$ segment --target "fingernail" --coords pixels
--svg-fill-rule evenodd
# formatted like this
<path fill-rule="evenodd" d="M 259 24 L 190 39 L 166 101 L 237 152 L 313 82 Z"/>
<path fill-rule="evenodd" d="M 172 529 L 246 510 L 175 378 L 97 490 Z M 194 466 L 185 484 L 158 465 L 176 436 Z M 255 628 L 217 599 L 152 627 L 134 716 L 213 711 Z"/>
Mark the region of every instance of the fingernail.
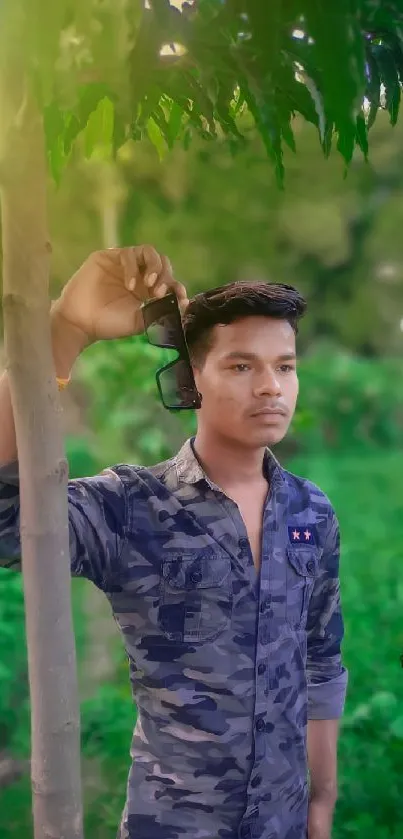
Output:
<path fill-rule="evenodd" d="M 136 282 L 136 278 L 134 277 L 133 276 L 130 280 L 129 285 L 129 290 L 132 291 L 134 290 Z"/>
<path fill-rule="evenodd" d="M 155 282 L 157 278 L 157 273 L 152 273 L 146 278 L 145 282 L 148 287 L 151 287 Z"/>

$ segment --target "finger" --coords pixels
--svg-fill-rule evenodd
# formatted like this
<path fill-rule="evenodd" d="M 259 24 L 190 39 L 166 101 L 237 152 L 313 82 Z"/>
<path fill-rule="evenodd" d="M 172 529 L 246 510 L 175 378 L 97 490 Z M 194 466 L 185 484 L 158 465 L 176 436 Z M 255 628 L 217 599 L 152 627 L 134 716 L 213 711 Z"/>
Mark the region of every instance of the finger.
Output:
<path fill-rule="evenodd" d="M 169 259 L 166 255 L 162 254 L 161 256 L 162 270 L 161 274 L 164 275 L 164 280 L 171 285 L 174 281 L 174 274 L 172 265 Z"/>
<path fill-rule="evenodd" d="M 175 294 L 177 298 L 179 308 L 182 315 L 184 314 L 189 304 L 188 294 L 186 288 L 181 282 L 175 281 L 172 290 Z"/>
<path fill-rule="evenodd" d="M 170 261 L 167 256 L 162 255 L 161 258 L 163 266 L 163 270 L 159 279 L 167 285 L 167 289 L 175 294 L 178 300 L 178 302 L 187 301 L 187 290 L 183 284 L 175 280 L 172 266 Z"/>
<path fill-rule="evenodd" d="M 152 292 L 153 297 L 161 298 L 165 296 L 168 292 L 168 287 L 166 283 L 164 282 L 158 282 L 158 283 L 154 285 Z"/>
<path fill-rule="evenodd" d="M 129 291 L 133 291 L 137 282 L 141 277 L 139 264 L 140 256 L 138 253 L 136 255 L 136 248 L 125 248 L 120 250 L 120 259 L 123 267 L 124 279 L 124 285 Z"/>
<path fill-rule="evenodd" d="M 139 280 L 144 280 L 147 275 L 155 273 L 158 275 L 160 273 L 162 266 L 159 255 L 153 247 L 145 245 L 121 249 L 121 260 L 124 267 L 125 283 L 126 287 L 132 292 Z"/>
<path fill-rule="evenodd" d="M 187 301 L 188 303 L 188 296 L 186 287 L 181 283 L 175 280 L 173 285 L 172 290 L 175 294 L 177 298 L 179 303 Z"/>
<path fill-rule="evenodd" d="M 153 272 L 145 277 L 145 285 L 151 290 L 155 291 L 159 283 L 164 283 L 168 288 L 173 281 L 172 274 L 172 269 L 168 259 L 163 255 L 159 255 L 160 263 L 161 266 L 159 272 Z"/>
<path fill-rule="evenodd" d="M 143 270 L 144 282 L 146 286 L 151 288 L 163 271 L 163 263 L 160 255 L 151 245 L 145 245 L 141 247 L 141 256 L 142 262 L 141 266 Z"/>

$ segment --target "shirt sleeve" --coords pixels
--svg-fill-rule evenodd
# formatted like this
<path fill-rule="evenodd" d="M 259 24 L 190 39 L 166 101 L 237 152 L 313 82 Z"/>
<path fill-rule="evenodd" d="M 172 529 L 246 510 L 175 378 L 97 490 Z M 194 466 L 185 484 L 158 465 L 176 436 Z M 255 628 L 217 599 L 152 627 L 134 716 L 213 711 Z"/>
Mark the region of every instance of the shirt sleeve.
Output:
<path fill-rule="evenodd" d="M 341 652 L 341 645 L 344 635 L 344 625 L 341 605 L 339 571 L 340 549 L 340 539 L 339 524 L 332 508 L 327 535 L 321 559 L 319 575 L 315 583 L 310 602 L 307 623 L 307 671 L 308 693 L 308 719 L 336 719 L 342 716 L 347 692 L 348 672 L 342 663 Z"/>
<path fill-rule="evenodd" d="M 68 509 L 71 568 L 72 575 L 87 578 L 103 591 L 107 591 L 110 584 L 115 578 L 126 531 L 126 496 L 124 483 L 119 474 L 119 467 L 107 469 L 95 477 L 70 480 L 68 484 Z M 0 566 L 21 571 L 19 472 L 17 461 L 0 468 Z"/>

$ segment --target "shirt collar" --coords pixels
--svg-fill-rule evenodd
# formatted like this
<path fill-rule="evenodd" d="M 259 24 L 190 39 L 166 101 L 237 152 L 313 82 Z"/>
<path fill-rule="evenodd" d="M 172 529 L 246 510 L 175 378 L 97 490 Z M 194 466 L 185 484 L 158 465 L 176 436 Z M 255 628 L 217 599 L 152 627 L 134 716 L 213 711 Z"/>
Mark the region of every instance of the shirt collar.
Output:
<path fill-rule="evenodd" d="M 174 462 L 178 481 L 183 483 L 194 484 L 204 480 L 210 487 L 217 488 L 205 473 L 196 455 L 194 448 L 194 437 L 187 440 L 174 458 Z M 269 483 L 278 480 L 282 478 L 282 470 L 281 466 L 269 448 L 266 448 L 264 459 L 264 473 Z"/>

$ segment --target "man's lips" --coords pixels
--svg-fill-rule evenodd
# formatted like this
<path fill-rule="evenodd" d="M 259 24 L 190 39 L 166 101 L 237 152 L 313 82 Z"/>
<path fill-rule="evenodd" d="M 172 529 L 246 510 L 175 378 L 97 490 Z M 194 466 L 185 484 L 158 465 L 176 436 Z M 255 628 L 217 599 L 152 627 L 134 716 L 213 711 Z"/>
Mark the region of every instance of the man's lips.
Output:
<path fill-rule="evenodd" d="M 270 407 L 266 406 L 256 410 L 250 416 L 265 416 L 265 415 L 269 416 L 273 415 L 274 416 L 278 415 L 282 416 L 286 416 L 286 410 L 281 407 Z"/>

